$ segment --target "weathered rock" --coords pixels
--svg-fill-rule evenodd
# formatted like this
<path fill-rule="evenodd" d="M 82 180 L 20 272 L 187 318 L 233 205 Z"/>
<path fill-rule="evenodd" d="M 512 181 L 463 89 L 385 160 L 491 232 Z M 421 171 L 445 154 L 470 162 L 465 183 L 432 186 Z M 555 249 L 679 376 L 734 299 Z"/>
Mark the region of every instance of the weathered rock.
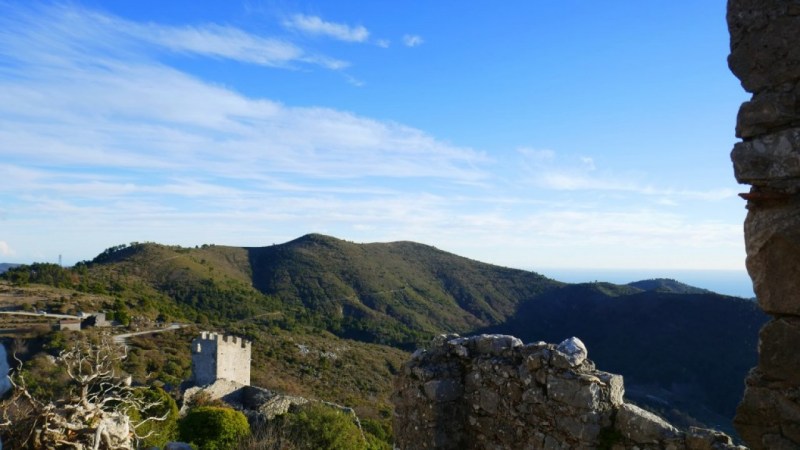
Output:
<path fill-rule="evenodd" d="M 721 446 L 733 447 L 733 442 L 731 438 L 723 433 L 712 430 L 691 427 L 686 436 L 686 445 L 688 449 L 695 450 L 713 450 Z M 745 447 L 735 447 L 738 448 L 745 449 Z"/>
<path fill-rule="evenodd" d="M 800 315 L 800 208 L 785 203 L 784 207 L 760 208 L 751 208 L 745 223 L 745 231 L 747 258 L 746 262 L 760 306 L 765 312 L 775 315 Z"/>
<path fill-rule="evenodd" d="M 764 379 L 783 382 L 793 386 L 800 386 L 800 352 L 790 350 L 800 341 L 800 317 L 785 317 L 770 321 L 763 327 L 760 333 L 759 358 L 759 369 Z"/>
<path fill-rule="evenodd" d="M 738 408 L 734 422 L 742 438 L 755 449 L 800 448 L 800 359 L 794 350 L 800 346 L 800 44 L 800 0 L 729 0 L 727 17 L 731 40 L 730 68 L 741 81 L 745 90 L 754 94 L 751 100 L 741 106 L 737 119 L 736 134 L 746 140 L 735 145 L 731 155 L 737 181 L 753 185 L 747 197 L 749 210 L 745 223 L 747 266 L 760 306 L 767 312 L 777 317 L 762 328 L 759 347 L 759 366 L 748 376 L 744 398 Z"/>
<path fill-rule="evenodd" d="M 597 410 L 601 408 L 601 396 L 600 392 L 601 388 L 599 383 L 589 382 L 579 377 L 549 377 L 547 385 L 547 392 L 549 398 L 558 402 L 563 403 L 573 408 L 589 410 Z"/>
<path fill-rule="evenodd" d="M 503 351 L 512 349 L 523 345 L 522 341 L 516 337 L 505 335 L 481 335 L 474 338 L 472 342 L 475 352 L 482 354 L 496 355 L 500 355 Z"/>
<path fill-rule="evenodd" d="M 424 389 L 425 395 L 431 400 L 438 402 L 445 402 L 452 401 L 460 397 L 463 392 L 463 386 L 459 380 L 453 379 L 446 379 L 442 380 L 432 380 L 424 384 Z"/>
<path fill-rule="evenodd" d="M 675 438 L 679 435 L 679 431 L 674 427 L 661 418 L 634 405 L 628 404 L 622 404 L 617 412 L 616 421 L 616 428 L 622 435 L 638 444 L 656 444 L 662 441 Z"/>
<path fill-rule="evenodd" d="M 588 356 L 588 352 L 583 342 L 579 339 L 575 337 L 572 337 L 563 341 L 555 348 L 555 352 L 552 356 L 553 360 L 552 362 L 556 367 L 565 368 L 575 367 L 584 362 Z"/>
<path fill-rule="evenodd" d="M 745 90 L 752 93 L 758 93 L 768 90 L 776 90 L 795 85 L 800 78 L 800 48 L 797 44 L 797 34 L 800 29 L 800 4 L 795 0 L 729 0 L 728 5 L 727 20 L 731 38 L 731 52 L 728 58 L 728 63 L 731 70 L 741 81 Z"/>
<path fill-rule="evenodd" d="M 623 377 L 597 370 L 587 358 L 586 347 L 576 338 L 568 339 L 557 346 L 541 342 L 527 345 L 510 336 L 485 335 L 466 338 L 436 339 L 427 351 L 417 353 L 405 366 L 395 381 L 395 391 L 392 398 L 395 405 L 395 445 L 401 449 L 551 449 L 598 448 L 602 434 L 617 427 L 624 434 L 613 448 L 621 450 L 631 449 L 662 448 L 677 450 L 696 450 L 686 446 L 687 436 L 654 415 L 623 402 Z M 704 435 L 697 434 L 691 442 L 704 445 L 711 440 L 717 449 L 733 448 L 721 433 L 709 432 Z"/>
<path fill-rule="evenodd" d="M 789 92 L 767 92 L 756 95 L 749 101 L 742 104 L 737 117 L 736 136 L 746 139 L 769 133 L 776 130 L 797 125 L 800 119 L 795 107 L 800 97 L 797 89 Z"/>
<path fill-rule="evenodd" d="M 789 128 L 769 134 L 762 135 L 755 139 L 735 144 L 731 156 L 734 167 L 734 173 L 738 182 L 762 186 L 767 186 L 771 185 L 779 188 L 795 186 L 800 178 L 800 128 Z"/>

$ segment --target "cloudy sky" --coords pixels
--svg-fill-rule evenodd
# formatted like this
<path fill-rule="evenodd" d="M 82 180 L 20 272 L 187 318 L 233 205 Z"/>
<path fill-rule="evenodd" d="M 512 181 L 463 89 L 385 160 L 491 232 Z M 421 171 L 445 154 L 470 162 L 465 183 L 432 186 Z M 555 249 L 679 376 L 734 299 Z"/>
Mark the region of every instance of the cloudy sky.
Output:
<path fill-rule="evenodd" d="M 123 0 L 58 2 L 0 2 L 0 262 L 56 261 L 61 253 L 66 264 L 92 258 L 107 247 L 136 240 L 191 246 L 207 243 L 247 246 L 271 245 L 314 231 L 357 242 L 413 240 L 486 262 L 529 269 L 568 268 L 743 269 L 742 224 L 746 212 L 729 163 L 737 105 L 747 98 L 725 64 L 728 50 L 724 0 L 595 2 L 586 0 L 482 2 L 421 1 L 385 2 L 228 1 L 220 2 Z"/>

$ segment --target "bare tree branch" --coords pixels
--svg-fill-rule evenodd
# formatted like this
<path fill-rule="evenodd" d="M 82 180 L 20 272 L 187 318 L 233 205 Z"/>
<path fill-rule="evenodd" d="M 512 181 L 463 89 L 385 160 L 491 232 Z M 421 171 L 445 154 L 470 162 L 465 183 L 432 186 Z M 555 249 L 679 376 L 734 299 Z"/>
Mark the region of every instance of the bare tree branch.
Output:
<path fill-rule="evenodd" d="M 64 398 L 48 402 L 39 401 L 29 391 L 21 368 L 22 362 L 15 356 L 18 366 L 15 376 L 11 377 L 13 393 L 11 398 L 1 404 L 0 429 L 13 436 L 15 448 L 52 448 L 65 446 L 82 450 L 120 450 L 133 448 L 133 440 L 146 438 L 152 434 L 139 435 L 137 431 L 143 424 L 167 420 L 169 411 L 162 416 L 149 416 L 133 424 L 128 416 L 131 411 L 146 412 L 163 405 L 157 401 L 147 400 L 143 395 L 136 395 L 136 389 L 130 386 L 129 381 L 117 374 L 117 366 L 127 356 L 125 348 L 113 343 L 109 336 L 96 343 L 81 342 L 72 348 L 61 352 L 56 362 L 64 368 L 74 390 Z"/>

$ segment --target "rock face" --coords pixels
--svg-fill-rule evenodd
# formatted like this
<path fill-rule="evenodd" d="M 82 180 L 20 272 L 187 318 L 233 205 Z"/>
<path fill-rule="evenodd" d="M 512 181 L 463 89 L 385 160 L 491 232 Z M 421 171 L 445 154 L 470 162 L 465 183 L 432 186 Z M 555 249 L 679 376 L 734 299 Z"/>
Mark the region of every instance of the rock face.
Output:
<path fill-rule="evenodd" d="M 585 448 L 644 449 L 734 449 L 731 439 L 724 434 L 709 430 L 693 429 L 686 433 L 682 432 L 655 415 L 623 401 L 624 388 L 622 376 L 596 370 L 583 343 L 578 338 L 570 338 L 558 345 L 539 342 L 525 345 L 517 338 L 501 335 L 486 335 L 464 338 L 452 334 L 435 338 L 429 351 L 418 350 L 396 378 L 394 395 L 396 447 L 400 449 L 559 449 Z"/>
<path fill-rule="evenodd" d="M 747 266 L 760 306 L 775 318 L 761 329 L 758 366 L 748 376 L 745 393 L 734 422 L 742 438 L 754 449 L 800 448 L 800 355 L 796 350 L 800 344 L 800 67 L 800 0 L 729 0 L 727 17 L 731 38 L 730 68 L 741 81 L 745 90 L 753 94 L 751 100 L 742 104 L 737 118 L 736 135 L 744 140 L 735 145 L 731 155 L 737 181 L 752 185 L 750 192 L 746 194 L 748 213 L 745 223 Z"/>

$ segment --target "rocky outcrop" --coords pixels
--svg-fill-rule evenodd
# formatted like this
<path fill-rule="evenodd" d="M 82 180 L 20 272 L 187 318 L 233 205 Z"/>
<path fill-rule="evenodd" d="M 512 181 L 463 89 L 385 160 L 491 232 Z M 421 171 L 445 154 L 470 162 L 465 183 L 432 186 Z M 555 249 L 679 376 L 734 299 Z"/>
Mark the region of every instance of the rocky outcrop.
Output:
<path fill-rule="evenodd" d="M 306 404 L 310 401 L 303 397 L 280 394 L 264 388 L 245 385 L 237 382 L 224 379 L 219 379 L 210 385 L 199 387 L 190 387 L 183 392 L 184 403 L 181 412 L 181 416 L 187 413 L 192 403 L 192 398 L 199 395 L 203 396 L 210 400 L 220 400 L 235 408 L 244 412 L 250 418 L 257 420 L 271 420 L 276 416 L 288 412 L 292 407 Z"/>
<path fill-rule="evenodd" d="M 741 195 L 747 199 L 748 212 L 744 227 L 748 268 L 760 306 L 774 318 L 761 329 L 758 366 L 747 377 L 745 395 L 737 411 L 735 425 L 742 438 L 754 449 L 800 448 L 800 355 L 796 350 L 800 344 L 800 54 L 800 0 L 729 0 L 727 17 L 731 38 L 730 68 L 741 81 L 745 90 L 753 94 L 751 99 L 742 105 L 737 118 L 736 135 L 744 140 L 735 145 L 731 155 L 737 181 L 752 185 L 749 193 Z"/>
<path fill-rule="evenodd" d="M 582 341 L 572 337 L 557 345 L 538 342 L 525 345 L 516 337 L 501 335 L 486 335 L 464 338 L 454 335 L 442 335 L 433 340 L 430 350 L 417 350 L 396 379 L 393 400 L 395 407 L 394 429 L 397 447 L 401 449 L 569 449 L 573 448 L 644 449 L 734 449 L 731 439 L 722 433 L 699 429 L 682 432 L 657 416 L 625 402 L 622 376 L 596 370 Z"/>

